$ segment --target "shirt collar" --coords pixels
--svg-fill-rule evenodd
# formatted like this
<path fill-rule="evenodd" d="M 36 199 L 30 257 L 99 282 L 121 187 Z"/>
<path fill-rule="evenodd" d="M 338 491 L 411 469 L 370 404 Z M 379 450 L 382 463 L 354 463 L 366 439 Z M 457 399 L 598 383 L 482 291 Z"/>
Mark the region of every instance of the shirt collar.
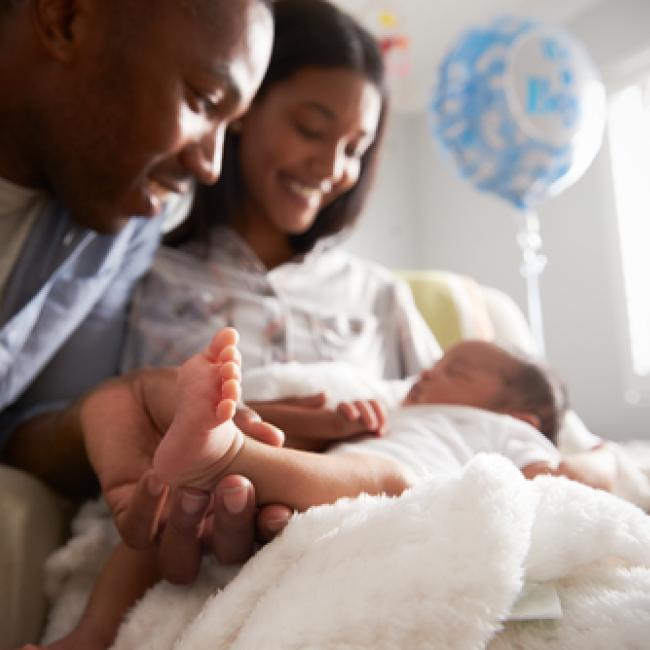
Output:
<path fill-rule="evenodd" d="M 292 260 L 288 261 L 269 271 L 255 252 L 241 236 L 232 228 L 220 225 L 215 227 L 211 232 L 211 243 L 208 254 L 208 261 L 215 264 L 226 263 L 246 271 L 264 274 L 273 273 L 297 264 L 303 265 L 317 262 L 327 252 L 339 244 L 341 239 L 341 234 L 323 238 L 317 242 L 308 253 L 295 256 Z M 189 253 L 195 253 L 198 247 L 191 243 L 184 247 Z"/>

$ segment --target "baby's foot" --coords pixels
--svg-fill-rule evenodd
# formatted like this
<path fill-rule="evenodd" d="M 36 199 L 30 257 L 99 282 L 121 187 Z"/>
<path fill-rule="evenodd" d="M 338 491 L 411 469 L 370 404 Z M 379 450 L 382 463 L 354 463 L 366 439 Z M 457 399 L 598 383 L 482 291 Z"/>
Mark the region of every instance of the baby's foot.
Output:
<path fill-rule="evenodd" d="M 217 333 L 204 351 L 192 357 L 180 367 L 178 373 L 176 406 L 174 418 L 156 451 L 153 461 L 153 468 L 164 483 L 210 489 L 239 451 L 243 442 L 243 435 L 232 421 L 240 395 L 240 369 L 241 357 L 236 347 L 238 335 L 235 329 L 227 328 Z"/>

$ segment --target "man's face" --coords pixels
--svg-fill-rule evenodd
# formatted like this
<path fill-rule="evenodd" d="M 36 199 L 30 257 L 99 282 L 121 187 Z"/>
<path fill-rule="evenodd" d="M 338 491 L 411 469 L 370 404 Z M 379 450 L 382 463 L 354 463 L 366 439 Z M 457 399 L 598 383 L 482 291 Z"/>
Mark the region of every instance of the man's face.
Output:
<path fill-rule="evenodd" d="M 470 406 L 491 410 L 502 401 L 506 387 L 506 380 L 516 372 L 517 362 L 509 353 L 490 343 L 479 341 L 466 341 L 453 346 L 445 354 L 432 368 L 424 371 L 407 396 L 404 404 L 445 404 Z"/>
<path fill-rule="evenodd" d="M 78 45 L 78 58 L 60 70 L 62 101 L 53 109 L 42 151 L 45 177 L 55 195 L 81 225 L 106 233 L 116 232 L 130 216 L 152 216 L 158 213 L 169 192 L 186 193 L 194 179 L 207 184 L 215 182 L 220 172 L 223 137 L 226 126 L 246 109 L 261 81 L 270 56 L 273 33 L 272 16 L 266 7 L 256 0 L 158 0 L 148 12 L 139 2 L 131 17 L 125 9 L 116 10 L 114 3 L 89 3 L 95 10 L 87 13 Z"/>

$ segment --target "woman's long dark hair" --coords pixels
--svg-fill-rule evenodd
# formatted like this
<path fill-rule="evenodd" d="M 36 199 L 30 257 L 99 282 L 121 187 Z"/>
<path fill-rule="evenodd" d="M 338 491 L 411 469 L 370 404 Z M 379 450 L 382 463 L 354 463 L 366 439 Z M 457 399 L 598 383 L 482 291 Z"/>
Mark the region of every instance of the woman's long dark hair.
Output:
<path fill-rule="evenodd" d="M 386 119 L 387 102 L 382 55 L 375 39 L 352 18 L 325 0 L 277 0 L 273 3 L 275 18 L 275 40 L 269 68 L 254 102 L 262 99 L 275 84 L 287 79 L 304 67 L 343 68 L 356 72 L 376 86 L 382 97 L 382 107 L 376 137 L 362 158 L 359 178 L 352 188 L 321 210 L 311 227 L 304 233 L 290 236 L 290 243 L 295 254 L 308 252 L 320 238 L 337 233 L 355 222 L 362 209 L 374 175 Z M 198 187 L 191 215 L 165 238 L 167 245 L 179 245 L 190 240 L 208 243 L 211 228 L 218 224 L 232 224 L 243 201 L 245 189 L 240 169 L 239 152 L 239 136 L 229 129 L 225 141 L 221 179 L 213 187 Z"/>

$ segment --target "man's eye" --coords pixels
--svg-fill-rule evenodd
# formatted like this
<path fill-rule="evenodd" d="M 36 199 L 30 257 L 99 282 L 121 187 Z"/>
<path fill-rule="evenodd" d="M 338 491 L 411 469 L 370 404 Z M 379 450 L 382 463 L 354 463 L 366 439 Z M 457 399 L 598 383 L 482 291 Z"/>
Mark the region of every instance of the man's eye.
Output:
<path fill-rule="evenodd" d="M 198 112 L 213 113 L 219 110 L 221 104 L 224 98 L 224 93 L 220 91 L 213 93 L 204 93 L 193 88 L 190 88 L 190 92 L 193 109 Z"/>

